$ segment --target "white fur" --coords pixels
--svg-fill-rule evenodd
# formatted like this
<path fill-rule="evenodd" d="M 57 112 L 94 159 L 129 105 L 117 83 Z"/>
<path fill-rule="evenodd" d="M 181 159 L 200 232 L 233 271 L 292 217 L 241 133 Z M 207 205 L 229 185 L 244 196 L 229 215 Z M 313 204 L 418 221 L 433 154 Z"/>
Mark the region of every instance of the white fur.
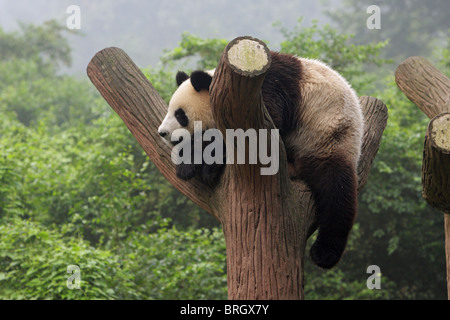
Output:
<path fill-rule="evenodd" d="M 173 95 L 169 103 L 168 112 L 164 120 L 158 129 L 158 132 L 168 132 L 168 136 L 164 137 L 165 140 L 170 141 L 175 130 L 182 128 L 182 127 L 176 119 L 175 113 L 178 109 L 182 108 L 185 112 L 189 120 L 189 125 L 185 129 L 189 130 L 192 134 L 194 130 L 194 121 L 202 121 L 203 126 L 203 130 L 216 127 L 213 119 L 210 106 L 209 93 L 208 91 L 204 90 L 197 92 L 192 85 L 190 79 L 188 79 L 182 83 Z M 208 71 L 208 73 L 212 76 L 214 75 L 214 70 Z"/>
<path fill-rule="evenodd" d="M 325 64 L 317 60 L 299 58 L 303 67 L 301 94 L 303 101 L 298 120 L 301 125 L 285 139 L 285 144 L 295 146 L 297 157 L 312 155 L 320 157 L 338 153 L 357 164 L 360 154 L 360 150 L 363 131 L 363 117 L 358 97 L 355 92 L 344 78 Z M 348 133 L 336 145 L 331 136 L 335 130 L 344 126 L 349 127 Z"/>
<path fill-rule="evenodd" d="M 360 155 L 360 150 L 363 131 L 363 117 L 358 98 L 355 92 L 344 78 L 325 64 L 317 60 L 298 58 L 302 65 L 302 77 L 299 87 L 302 98 L 302 103 L 300 107 L 298 120 L 299 126 L 284 139 L 285 145 L 294 147 L 295 157 L 299 158 L 303 156 L 313 155 L 318 157 L 336 154 L 343 156 L 356 165 Z M 158 130 L 170 133 L 166 138 L 170 141 L 171 135 L 175 129 L 182 128 L 173 115 L 177 109 L 183 108 L 189 120 L 188 130 L 192 133 L 194 121 L 203 121 L 203 130 L 215 127 L 210 105 L 209 93 L 205 90 L 198 92 L 194 89 L 189 78 L 175 92 L 170 102 L 167 115 Z M 332 137 L 333 131 L 343 127 L 349 128 L 337 144 Z M 213 77 L 215 69 L 207 72 Z"/>

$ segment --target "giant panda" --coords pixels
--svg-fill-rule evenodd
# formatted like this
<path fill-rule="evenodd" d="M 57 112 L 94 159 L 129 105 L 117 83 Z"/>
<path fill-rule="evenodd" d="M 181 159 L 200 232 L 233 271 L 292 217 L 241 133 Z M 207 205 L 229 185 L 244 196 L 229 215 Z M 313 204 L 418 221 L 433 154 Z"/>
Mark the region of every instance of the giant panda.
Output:
<path fill-rule="evenodd" d="M 285 145 L 291 179 L 302 179 L 309 187 L 316 205 L 318 233 L 317 238 L 310 250 L 311 259 L 321 268 L 328 269 L 334 266 L 340 259 L 344 251 L 357 211 L 357 167 L 360 155 L 363 126 L 363 115 L 356 93 L 342 76 L 321 61 L 275 52 L 271 52 L 272 62 L 262 86 L 262 95 L 264 103 Z M 184 128 L 193 133 L 193 121 L 202 121 L 204 130 L 215 127 L 210 104 L 209 89 L 215 70 L 210 71 L 195 71 L 189 76 L 183 72 L 177 72 L 176 81 L 178 86 L 169 103 L 168 112 L 158 130 L 159 134 L 169 143 L 173 139 L 172 134 L 176 129 Z M 208 182 L 216 180 L 223 170 L 223 165 L 182 165 L 177 166 L 177 176 L 186 180 L 196 176 Z"/>

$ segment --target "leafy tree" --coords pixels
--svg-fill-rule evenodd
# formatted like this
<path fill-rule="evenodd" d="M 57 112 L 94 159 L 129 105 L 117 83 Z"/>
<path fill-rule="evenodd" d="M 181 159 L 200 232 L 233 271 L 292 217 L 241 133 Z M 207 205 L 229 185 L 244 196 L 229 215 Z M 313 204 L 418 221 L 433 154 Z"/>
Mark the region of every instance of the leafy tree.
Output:
<path fill-rule="evenodd" d="M 204 39 L 185 32 L 182 34 L 179 46 L 171 51 L 166 51 L 166 54 L 162 58 L 162 62 L 166 64 L 170 62 L 187 58 L 197 58 L 197 67 L 200 69 L 212 69 L 216 67 L 219 60 L 220 56 L 227 45 L 229 41 L 222 39 Z"/>
<path fill-rule="evenodd" d="M 198 300 L 207 299 L 227 299 L 225 242 L 221 230 L 217 229 L 210 231 L 203 229 L 182 231 L 175 228 L 168 229 L 162 227 L 155 233 L 148 234 L 144 231 L 132 232 L 126 242 L 121 254 L 126 262 L 124 268 L 128 274 L 133 274 L 137 292 L 135 297 L 131 296 L 125 298 L 152 299 L 163 299 L 167 300 L 180 299 L 194 299 Z"/>
<path fill-rule="evenodd" d="M 19 120 L 26 125 L 35 124 L 44 118 L 51 127 L 66 125 L 67 126 L 75 121 L 82 121 L 86 123 L 98 117 L 106 111 L 91 108 L 96 98 L 94 89 L 87 82 L 57 74 L 62 66 L 69 66 L 71 62 L 70 49 L 68 42 L 62 33 L 67 29 L 52 20 L 39 26 L 20 24 L 20 32 L 6 33 L 0 28 L 0 112 L 12 111 L 16 113 Z"/>
<path fill-rule="evenodd" d="M 70 47 L 62 32 L 68 30 L 60 25 L 54 20 L 50 20 L 39 26 L 29 24 L 19 23 L 19 32 L 6 33 L 0 28 L 0 61 L 28 60 L 32 60 L 36 62 L 39 68 L 39 73 L 43 75 L 57 71 L 62 66 L 70 66 L 71 62 Z"/>
<path fill-rule="evenodd" d="M 0 299 L 78 299 L 84 300 L 99 299 L 113 299 L 119 297 L 114 289 L 118 283 L 130 281 L 131 275 L 122 272 L 118 259 L 110 252 L 93 248 L 80 238 L 65 237 L 57 232 L 42 227 L 31 222 L 20 219 L 4 221 L 0 226 Z M 81 270 L 81 289 L 68 290 L 67 281 L 70 275 L 66 272 L 69 265 L 78 265 Z"/>

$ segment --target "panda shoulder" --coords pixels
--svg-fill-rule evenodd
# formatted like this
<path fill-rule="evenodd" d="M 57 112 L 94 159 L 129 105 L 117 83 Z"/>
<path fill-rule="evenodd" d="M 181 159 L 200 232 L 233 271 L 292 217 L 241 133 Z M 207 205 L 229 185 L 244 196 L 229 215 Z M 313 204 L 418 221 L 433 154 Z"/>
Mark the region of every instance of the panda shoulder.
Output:
<path fill-rule="evenodd" d="M 330 66 L 321 60 L 312 58 L 296 56 L 296 57 L 301 63 L 310 65 L 314 66 L 314 65 L 322 67 L 331 68 Z"/>
<path fill-rule="evenodd" d="M 298 57 L 297 55 L 297 58 L 300 62 L 304 69 L 315 70 L 325 70 L 329 71 L 333 73 L 337 73 L 333 68 L 323 61 L 318 59 L 303 57 Z"/>
<path fill-rule="evenodd" d="M 309 58 L 299 57 L 298 58 L 301 62 L 303 67 L 303 71 L 307 74 L 309 79 L 313 82 L 317 81 L 321 82 L 325 81 L 327 83 L 336 87 L 340 87 L 346 90 L 352 90 L 351 85 L 340 73 L 335 70 L 330 66 L 321 60 Z"/>

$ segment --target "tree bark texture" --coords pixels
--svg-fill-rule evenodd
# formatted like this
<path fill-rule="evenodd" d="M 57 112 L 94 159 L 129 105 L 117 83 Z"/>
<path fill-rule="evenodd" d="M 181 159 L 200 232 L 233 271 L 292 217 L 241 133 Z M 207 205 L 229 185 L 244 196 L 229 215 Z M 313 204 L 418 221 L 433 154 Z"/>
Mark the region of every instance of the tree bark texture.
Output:
<path fill-rule="evenodd" d="M 163 175 L 181 192 L 219 220 L 222 224 L 227 246 L 228 290 L 230 299 L 303 299 L 303 264 L 307 239 L 314 230 L 315 210 L 311 195 L 306 185 L 300 182 L 291 182 L 288 176 L 286 156 L 282 139 L 277 142 L 280 153 L 278 174 L 265 176 L 260 174 L 261 163 L 254 165 L 244 164 L 227 165 L 219 183 L 214 189 L 208 188 L 196 179 L 186 182 L 176 178 L 175 167 L 171 160 L 171 151 L 158 135 L 157 130 L 168 108 L 153 87 L 127 55 L 119 48 L 108 48 L 97 53 L 88 66 L 88 76 L 109 104 L 119 115 Z M 264 105 L 261 94 L 261 86 L 271 61 L 269 49 L 261 41 L 248 37 L 242 37 L 234 40 L 228 45 L 219 63 L 210 89 L 214 116 L 218 129 L 223 132 L 227 129 L 268 129 L 275 129 L 271 118 Z M 361 160 L 359 168 L 360 188 L 364 185 L 387 121 L 387 108 L 381 101 L 370 97 L 362 97 L 361 101 L 366 123 Z"/>
<path fill-rule="evenodd" d="M 247 162 L 241 165 L 228 165 L 224 174 L 221 195 L 220 221 L 223 227 L 227 249 L 229 299 L 299 299 L 303 297 L 301 287 L 302 280 L 301 255 L 305 240 L 300 231 L 300 220 L 293 205 L 292 195 L 289 191 L 289 181 L 286 165 L 281 165 L 278 174 L 265 176 L 260 173 L 261 164 L 252 165 Z M 225 50 L 221 60 L 218 65 L 210 91 L 213 113 L 217 127 L 225 134 L 225 129 L 268 129 L 268 133 L 275 128 L 263 103 L 261 88 L 271 62 L 271 55 L 265 44 L 255 39 L 246 37 L 233 40 Z M 280 139 L 277 146 L 280 151 L 280 163 L 286 164 L 286 156 Z"/>
<path fill-rule="evenodd" d="M 398 66 L 395 74 L 396 82 L 401 91 L 427 115 L 431 119 L 443 112 L 450 112 L 450 80 L 423 57 L 410 57 Z"/>
<path fill-rule="evenodd" d="M 447 278 L 446 276 L 447 282 L 447 290 L 448 300 L 450 300 L 450 230 L 450 212 L 444 212 L 444 218 L 445 238 L 445 248 L 446 258 Z"/>
<path fill-rule="evenodd" d="M 364 121 L 364 130 L 361 149 L 361 157 L 358 166 L 358 192 L 366 185 L 371 167 L 380 146 L 382 135 L 387 124 L 388 116 L 388 110 L 382 101 L 373 97 L 360 97 L 360 103 L 363 111 Z"/>
<path fill-rule="evenodd" d="M 428 203 L 435 208 L 445 212 L 450 212 L 450 113 L 443 113 L 430 121 L 425 138 L 422 173 L 423 196 Z"/>

